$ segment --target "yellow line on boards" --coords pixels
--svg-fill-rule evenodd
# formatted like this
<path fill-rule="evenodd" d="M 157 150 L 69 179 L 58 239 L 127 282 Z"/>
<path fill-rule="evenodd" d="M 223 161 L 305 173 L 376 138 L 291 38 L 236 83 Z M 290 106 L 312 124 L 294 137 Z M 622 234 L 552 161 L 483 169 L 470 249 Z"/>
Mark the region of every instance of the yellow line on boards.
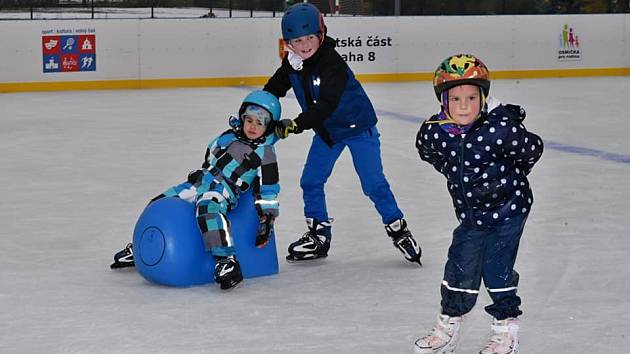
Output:
<path fill-rule="evenodd" d="M 47 91 L 85 90 L 136 89 L 167 88 L 202 87 L 247 86 L 263 86 L 269 77 L 257 76 L 255 77 L 198 78 L 183 79 L 179 78 L 169 79 L 123 80 L 75 81 L 26 82 L 0 83 L 0 93 Z M 529 70 L 505 70 L 491 71 L 491 79 L 519 79 L 552 78 L 586 77 L 601 76 L 630 76 L 630 68 L 586 68 L 582 69 L 551 69 Z M 434 73 L 424 72 L 417 73 L 393 73 L 357 74 L 357 79 L 364 83 L 427 81 L 431 81 Z"/>
<path fill-rule="evenodd" d="M 490 74 L 492 79 L 512 79 L 545 78 L 557 78 L 580 77 L 607 76 L 630 76 L 630 67 L 626 68 L 595 68 L 573 69 L 552 69 L 530 70 L 504 71 L 491 71 Z"/>
<path fill-rule="evenodd" d="M 490 71 L 491 79 L 523 79 L 546 78 L 590 77 L 597 76 L 630 76 L 630 68 L 588 68 L 584 69 L 552 69 L 530 70 L 504 70 Z M 396 74 L 359 74 L 355 76 L 362 82 L 389 82 L 412 81 L 431 81 L 433 78 L 433 73 L 398 73 Z"/>
<path fill-rule="evenodd" d="M 132 89 L 169 88 L 197 87 L 230 86 L 255 86 L 262 85 L 267 82 L 268 77 L 235 77 L 233 78 L 209 78 L 187 79 L 158 79 L 136 80 L 110 80 L 88 81 L 74 81 L 40 82 L 6 83 L 0 83 L 0 92 L 22 92 L 45 91 L 86 90 Z"/>

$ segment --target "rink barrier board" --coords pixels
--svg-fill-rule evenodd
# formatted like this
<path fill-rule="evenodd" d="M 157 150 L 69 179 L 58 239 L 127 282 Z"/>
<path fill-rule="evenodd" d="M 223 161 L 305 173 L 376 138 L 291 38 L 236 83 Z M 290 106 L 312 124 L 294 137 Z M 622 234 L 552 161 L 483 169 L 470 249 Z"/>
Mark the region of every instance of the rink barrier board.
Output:
<path fill-rule="evenodd" d="M 262 86 L 267 82 L 268 77 L 259 76 L 255 77 L 198 78 L 194 79 L 163 79 L 129 80 L 74 81 L 39 82 L 0 83 L 0 92 L 4 93 L 50 91 L 91 90 L 140 89 L 211 87 L 250 86 Z M 578 69 L 559 69 L 496 71 L 491 72 L 492 79 L 526 79 L 549 78 L 593 77 L 602 76 L 630 76 L 630 68 L 580 68 Z M 420 81 L 431 81 L 434 73 L 396 73 L 394 74 L 360 74 L 356 75 L 359 81 L 366 83 L 407 82 Z"/>
<path fill-rule="evenodd" d="M 58 91 L 69 90 L 166 88 L 229 86 L 261 86 L 277 68 L 284 53 L 284 44 L 280 37 L 280 18 L 243 18 L 212 21 L 204 19 L 144 19 L 0 21 L 0 92 Z M 588 15 L 423 16 L 397 17 L 330 17 L 325 20 L 339 52 L 362 82 L 402 82 L 430 80 L 438 61 L 456 53 L 472 53 L 482 58 L 491 70 L 492 79 L 511 79 L 630 75 L 630 14 L 596 14 Z"/>

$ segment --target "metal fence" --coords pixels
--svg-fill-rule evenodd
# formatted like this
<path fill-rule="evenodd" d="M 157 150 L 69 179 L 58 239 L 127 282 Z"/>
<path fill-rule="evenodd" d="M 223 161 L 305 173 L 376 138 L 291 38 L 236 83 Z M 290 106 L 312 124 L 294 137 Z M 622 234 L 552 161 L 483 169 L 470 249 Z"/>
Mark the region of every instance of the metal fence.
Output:
<path fill-rule="evenodd" d="M 581 14 L 604 13 L 627 13 L 630 1 L 626 0 L 478 0 L 472 1 L 464 0 L 338 0 L 341 12 L 350 12 L 359 15 L 385 16 L 452 15 L 502 15 L 525 14 Z"/>
<path fill-rule="evenodd" d="M 113 18 L 173 18 L 270 17 L 280 16 L 285 8 L 301 0 L 288 1 L 284 0 L 0 0 L 0 20 L 23 19 L 73 19 L 90 18 L 94 19 Z M 432 0 L 309 0 L 327 16 L 360 16 L 485 15 L 539 14 L 583 14 L 606 13 L 628 13 L 630 0 Z"/>

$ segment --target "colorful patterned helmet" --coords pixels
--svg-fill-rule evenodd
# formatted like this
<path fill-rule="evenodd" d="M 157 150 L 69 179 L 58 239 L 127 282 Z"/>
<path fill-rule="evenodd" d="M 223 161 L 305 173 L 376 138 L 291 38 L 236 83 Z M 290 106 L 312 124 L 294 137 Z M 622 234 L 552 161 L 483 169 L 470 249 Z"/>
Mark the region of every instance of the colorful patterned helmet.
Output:
<path fill-rule="evenodd" d="M 455 86 L 466 84 L 471 84 L 479 86 L 482 89 L 484 96 L 488 96 L 490 85 L 489 71 L 483 62 L 474 56 L 469 54 L 457 54 L 449 57 L 442 61 L 434 73 L 433 84 L 437 98 L 441 103 L 441 93 Z"/>
<path fill-rule="evenodd" d="M 281 24 L 283 39 L 286 41 L 307 35 L 320 33 L 324 33 L 324 24 L 323 17 L 317 7 L 309 3 L 298 3 L 287 8 L 282 18 Z"/>

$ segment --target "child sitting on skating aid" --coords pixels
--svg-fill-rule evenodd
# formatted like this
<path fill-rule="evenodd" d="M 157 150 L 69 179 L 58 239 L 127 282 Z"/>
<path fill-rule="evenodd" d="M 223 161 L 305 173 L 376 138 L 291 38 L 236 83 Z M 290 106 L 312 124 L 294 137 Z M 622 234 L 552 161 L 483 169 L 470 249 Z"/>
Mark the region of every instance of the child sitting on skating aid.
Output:
<path fill-rule="evenodd" d="M 494 332 L 481 354 L 518 353 L 518 330 L 521 299 L 516 295 L 519 278 L 518 273 L 513 269 L 521 236 L 533 202 L 533 195 L 526 177 L 543 153 L 543 143 L 540 137 L 526 130 L 522 122 L 526 112 L 519 106 L 501 104 L 488 96 L 490 82 L 488 69 L 480 60 L 471 55 L 454 55 L 443 61 L 436 70 L 433 82 L 435 93 L 441 104 L 441 112 L 422 123 L 416 139 L 416 146 L 421 159 L 430 163 L 435 169 L 446 177 L 459 225 L 454 231 L 441 287 L 441 311 L 431 332 L 415 342 L 414 349 L 417 354 L 440 353 L 451 353 L 455 351 L 463 318 L 474 307 L 482 279 L 493 303 L 484 309 L 495 318 L 491 327 Z"/>
<path fill-rule="evenodd" d="M 215 281 L 220 284 L 222 290 L 229 289 L 240 283 L 243 278 L 239 263 L 236 258 L 227 213 L 237 205 L 239 196 L 253 186 L 256 198 L 255 203 L 260 222 L 256 240 L 256 247 L 264 247 L 268 242 L 273 229 L 274 220 L 279 214 L 277 196 L 280 190 L 278 169 L 274 143 L 279 139 L 273 134 L 275 122 L 280 118 L 281 107 L 277 98 L 266 91 L 252 91 L 244 100 L 240 108 L 238 117 L 230 117 L 230 129 L 224 132 L 209 143 L 201 169 L 190 173 L 186 182 L 170 188 L 156 197 L 151 202 L 166 197 L 177 197 L 196 204 L 196 217 L 206 248 L 216 259 L 214 274 Z M 128 244 L 126 248 L 116 254 L 111 268 L 118 268 L 134 266 L 132 245 Z"/>

